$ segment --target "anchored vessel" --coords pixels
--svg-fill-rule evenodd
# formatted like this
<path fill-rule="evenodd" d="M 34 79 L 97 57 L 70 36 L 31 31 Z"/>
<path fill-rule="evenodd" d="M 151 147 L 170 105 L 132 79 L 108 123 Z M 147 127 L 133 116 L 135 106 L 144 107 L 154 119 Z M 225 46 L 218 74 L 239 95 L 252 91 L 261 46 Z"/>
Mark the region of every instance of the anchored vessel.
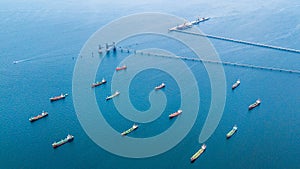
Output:
<path fill-rule="evenodd" d="M 163 83 L 160 85 L 155 87 L 155 90 L 157 90 L 161 89 L 165 87 L 165 84 Z"/>
<path fill-rule="evenodd" d="M 260 99 L 257 99 L 256 102 L 252 103 L 254 104 L 249 105 L 248 110 L 251 110 L 256 107 L 260 105 L 261 101 Z"/>
<path fill-rule="evenodd" d="M 202 18 L 198 18 L 197 20 L 190 22 L 194 25 L 199 24 L 201 22 L 202 22 L 206 21 L 210 19 L 209 17 L 204 17 Z"/>
<path fill-rule="evenodd" d="M 53 148 L 56 148 L 64 144 L 73 140 L 74 138 L 74 136 L 73 136 L 69 134 L 68 134 L 66 138 L 59 141 L 58 142 L 54 142 L 52 145 Z"/>
<path fill-rule="evenodd" d="M 44 117 L 48 116 L 48 113 L 44 111 L 42 113 L 36 116 L 29 118 L 29 121 L 32 122 L 33 122 Z"/>
<path fill-rule="evenodd" d="M 233 90 L 240 85 L 240 80 L 238 79 L 232 86 L 232 90 Z"/>
<path fill-rule="evenodd" d="M 102 81 L 98 82 L 92 84 L 92 88 L 99 86 L 106 83 L 107 82 L 103 77 Z"/>
<path fill-rule="evenodd" d="M 125 64 L 124 66 L 118 67 L 117 66 L 116 71 L 118 71 L 126 69 L 127 67 Z"/>
<path fill-rule="evenodd" d="M 183 24 L 170 28 L 169 31 L 182 30 L 184 30 L 190 28 L 194 25 L 196 25 L 200 23 L 201 22 L 202 22 L 206 21 L 210 19 L 209 17 L 204 17 L 206 18 L 198 18 L 197 20 L 189 22 L 184 22 Z"/>
<path fill-rule="evenodd" d="M 65 99 L 66 96 L 68 96 L 67 92 L 66 94 L 62 94 L 58 96 L 52 97 L 50 99 L 51 103 L 53 101 L 56 101 L 61 99 Z"/>
<path fill-rule="evenodd" d="M 171 114 L 169 116 L 170 119 L 179 115 L 182 113 L 182 110 L 178 110 L 178 111 Z"/>
<path fill-rule="evenodd" d="M 180 30 L 184 30 L 192 27 L 194 25 L 190 22 L 185 22 L 182 24 L 169 29 L 169 31 Z"/>
<path fill-rule="evenodd" d="M 226 135 L 227 140 L 228 139 L 233 135 L 234 135 L 238 128 L 237 125 L 234 125 L 232 129 L 233 130 L 230 130 Z"/>
<path fill-rule="evenodd" d="M 109 100 L 119 95 L 120 93 L 121 92 L 117 91 L 115 93 L 110 96 L 108 96 L 107 95 L 106 100 Z"/>
<path fill-rule="evenodd" d="M 139 127 L 137 126 L 139 125 L 134 124 L 131 128 L 121 133 L 122 136 L 124 136 L 130 133 Z"/>
<path fill-rule="evenodd" d="M 190 160 L 192 161 L 190 162 L 193 162 L 205 151 L 206 147 L 206 146 L 204 143 L 199 150 L 192 156 Z"/>

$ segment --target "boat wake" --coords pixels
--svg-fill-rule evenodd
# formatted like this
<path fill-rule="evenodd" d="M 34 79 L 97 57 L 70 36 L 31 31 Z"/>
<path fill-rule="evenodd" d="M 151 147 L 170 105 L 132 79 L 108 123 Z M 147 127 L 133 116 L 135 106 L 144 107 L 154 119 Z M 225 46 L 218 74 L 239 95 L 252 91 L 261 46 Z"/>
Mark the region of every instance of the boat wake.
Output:
<path fill-rule="evenodd" d="M 13 64 L 17 64 L 25 62 L 33 61 L 38 60 L 44 60 L 56 58 L 60 57 L 61 58 L 65 58 L 67 56 L 73 58 L 71 59 L 75 59 L 74 54 L 75 56 L 76 52 L 69 52 L 71 53 L 66 53 L 56 54 L 46 57 L 45 58 L 45 54 L 43 55 L 32 57 L 26 59 L 16 60 L 11 63 Z"/>
<path fill-rule="evenodd" d="M 31 59 L 21 59 L 23 60 L 19 60 L 13 61 L 13 64 L 16 64 L 28 61 L 33 60 Z"/>

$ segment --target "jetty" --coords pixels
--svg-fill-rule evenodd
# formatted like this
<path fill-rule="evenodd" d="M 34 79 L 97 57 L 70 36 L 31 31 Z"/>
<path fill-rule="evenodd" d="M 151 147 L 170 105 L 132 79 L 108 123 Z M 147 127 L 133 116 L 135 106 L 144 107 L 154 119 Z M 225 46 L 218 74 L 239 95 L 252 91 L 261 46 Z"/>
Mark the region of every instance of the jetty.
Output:
<path fill-rule="evenodd" d="M 300 50 L 296 49 L 289 48 L 277 46 L 265 44 L 261 43 L 253 42 L 242 40 L 235 39 L 226 37 L 213 35 L 209 34 L 203 34 L 192 32 L 180 30 L 173 30 L 177 32 L 178 32 L 192 35 L 205 37 L 215 39 L 228 41 L 238 43 L 249 45 L 260 47 L 268 48 L 278 50 L 289 52 L 297 53 L 300 54 Z"/>
<path fill-rule="evenodd" d="M 292 73 L 296 74 L 300 74 L 300 70 L 290 69 L 286 69 L 273 67 L 261 66 L 249 64 L 240 63 L 232 62 L 221 61 L 215 60 L 210 60 L 198 58 L 194 58 L 182 56 L 168 55 L 156 54 L 158 53 L 140 51 L 133 49 L 119 47 L 118 50 L 120 50 L 122 52 L 130 53 L 139 54 L 147 56 L 153 56 L 169 58 L 175 59 L 179 59 L 191 61 L 196 61 L 200 62 L 216 64 L 220 64 L 224 65 L 240 67 L 257 69 L 264 70 L 281 72 Z"/>

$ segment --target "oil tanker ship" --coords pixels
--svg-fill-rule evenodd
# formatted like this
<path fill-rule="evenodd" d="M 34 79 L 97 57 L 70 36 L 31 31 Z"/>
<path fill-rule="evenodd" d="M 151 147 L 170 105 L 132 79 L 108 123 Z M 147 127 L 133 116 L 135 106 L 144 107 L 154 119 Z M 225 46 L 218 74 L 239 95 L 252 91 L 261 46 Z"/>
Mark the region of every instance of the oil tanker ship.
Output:
<path fill-rule="evenodd" d="M 67 92 L 66 94 L 62 94 L 58 96 L 52 97 L 50 99 L 51 102 L 63 99 L 65 99 L 66 96 L 68 96 Z"/>
<path fill-rule="evenodd" d="M 206 145 L 204 143 L 199 150 L 192 156 L 190 160 L 192 164 L 206 149 Z"/>
<path fill-rule="evenodd" d="M 48 113 L 44 111 L 42 113 L 36 116 L 29 118 L 29 121 L 32 122 L 33 122 L 42 118 L 48 116 Z"/>
<path fill-rule="evenodd" d="M 241 80 L 237 80 L 232 86 L 232 90 L 233 90 L 239 86 L 241 82 L 239 81 Z"/>
<path fill-rule="evenodd" d="M 128 68 L 127 67 L 125 64 L 124 66 L 118 67 L 117 66 L 116 71 L 124 70 Z"/>
<path fill-rule="evenodd" d="M 253 104 L 249 105 L 248 110 L 251 110 L 256 107 L 260 105 L 261 101 L 260 99 L 257 99 Z"/>
<path fill-rule="evenodd" d="M 238 128 L 237 125 L 234 125 L 232 129 L 233 130 L 230 130 L 226 135 L 227 140 L 228 139 L 233 135 L 235 134 Z"/>
<path fill-rule="evenodd" d="M 109 100 L 119 95 L 120 93 L 121 92 L 117 91 L 115 93 L 110 96 L 108 96 L 107 95 L 106 100 Z"/>
<path fill-rule="evenodd" d="M 122 136 L 124 136 L 130 133 L 138 128 L 138 125 L 134 124 L 131 128 L 121 133 Z"/>
<path fill-rule="evenodd" d="M 155 87 L 155 90 L 157 90 L 161 89 L 165 87 L 165 83 L 163 83 L 160 85 Z"/>
<path fill-rule="evenodd" d="M 169 116 L 170 119 L 179 115 L 182 113 L 182 110 L 178 110 L 178 111 L 171 114 Z"/>
<path fill-rule="evenodd" d="M 69 134 L 68 134 L 66 138 L 59 141 L 58 142 L 54 142 L 52 145 L 53 148 L 56 148 L 64 144 L 73 140 L 74 138 L 74 136 L 73 136 Z"/>
<path fill-rule="evenodd" d="M 93 83 L 91 86 L 93 88 L 101 85 L 106 83 L 107 82 L 103 77 L 102 81 Z"/>

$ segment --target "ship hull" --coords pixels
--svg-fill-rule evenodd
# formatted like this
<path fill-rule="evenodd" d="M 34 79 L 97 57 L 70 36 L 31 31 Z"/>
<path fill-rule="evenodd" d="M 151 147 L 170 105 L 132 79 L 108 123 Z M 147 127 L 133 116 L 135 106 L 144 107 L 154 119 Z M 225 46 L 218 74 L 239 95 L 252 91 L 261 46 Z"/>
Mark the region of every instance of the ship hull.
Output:
<path fill-rule="evenodd" d="M 192 164 L 194 161 L 195 163 L 195 160 L 199 158 L 201 155 L 202 153 L 203 155 L 204 149 L 200 149 L 198 153 L 197 151 L 198 154 L 196 156 L 196 153 L 193 157 L 192 156 L 190 160 Z"/>
<path fill-rule="evenodd" d="M 64 97 L 60 97 L 58 98 L 50 98 L 50 100 L 51 102 L 61 100 L 66 98 Z"/>
<path fill-rule="evenodd" d="M 62 94 L 59 96 L 57 96 L 50 98 L 50 102 L 61 100 L 67 98 L 65 97 L 69 95 L 67 94 Z"/>
<path fill-rule="evenodd" d="M 139 126 L 135 125 L 133 126 L 129 129 L 121 133 L 122 136 L 125 136 L 130 133 L 137 129 L 138 127 Z"/>
<path fill-rule="evenodd" d="M 53 143 L 52 146 L 54 149 L 59 147 L 65 144 L 66 143 L 73 141 L 74 137 L 75 136 L 68 135 L 66 138 L 58 142 Z"/>
<path fill-rule="evenodd" d="M 232 90 L 233 90 L 239 86 L 241 84 L 235 84 L 232 86 Z"/>
<path fill-rule="evenodd" d="M 112 99 L 120 94 L 120 92 L 117 92 L 112 95 L 107 97 L 106 98 L 107 101 L 111 99 Z"/>
<path fill-rule="evenodd" d="M 165 87 L 165 84 L 163 82 L 162 84 L 156 87 L 155 86 L 155 90 L 159 90 Z"/>
<path fill-rule="evenodd" d="M 232 137 L 236 132 L 238 130 L 231 130 L 230 132 L 226 134 L 226 139 L 228 139 Z"/>
<path fill-rule="evenodd" d="M 48 116 L 48 113 L 45 112 L 45 114 L 43 114 L 33 117 L 29 119 L 30 122 L 34 122 L 38 120 L 47 116 Z"/>
<path fill-rule="evenodd" d="M 250 110 L 254 109 L 254 108 L 259 106 L 260 104 L 261 103 L 257 104 L 254 104 L 249 106 L 248 109 Z"/>
<path fill-rule="evenodd" d="M 182 110 L 178 110 L 178 111 L 169 115 L 170 120 L 171 119 L 181 114 L 182 112 Z"/>
<path fill-rule="evenodd" d="M 199 150 L 190 158 L 190 162 L 192 163 L 202 155 L 200 154 L 204 154 L 202 153 L 206 150 L 206 146 L 204 143 Z"/>
<path fill-rule="evenodd" d="M 92 88 L 94 88 L 106 83 L 106 81 L 103 81 L 103 82 L 92 84 Z"/>
<path fill-rule="evenodd" d="M 121 66 L 123 67 L 118 67 L 117 66 L 116 71 L 124 70 L 128 68 L 125 66 Z"/>

